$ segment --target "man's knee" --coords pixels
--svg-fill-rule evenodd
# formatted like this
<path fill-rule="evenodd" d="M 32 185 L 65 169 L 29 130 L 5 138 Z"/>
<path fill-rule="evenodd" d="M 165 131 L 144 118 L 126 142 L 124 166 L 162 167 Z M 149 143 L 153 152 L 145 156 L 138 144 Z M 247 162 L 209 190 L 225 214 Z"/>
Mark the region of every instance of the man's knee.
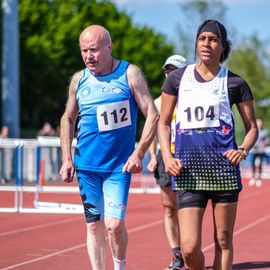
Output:
<path fill-rule="evenodd" d="M 118 219 L 116 218 L 106 217 L 105 220 L 105 225 L 107 229 L 108 233 L 116 235 L 117 234 L 121 234 L 124 229 L 125 229 L 123 220 Z"/>
<path fill-rule="evenodd" d="M 97 221 L 88 223 L 86 223 L 87 228 L 87 232 L 91 234 L 92 235 L 96 235 L 100 232 L 99 231 L 103 229 L 104 231 L 104 225 L 102 220 Z"/>

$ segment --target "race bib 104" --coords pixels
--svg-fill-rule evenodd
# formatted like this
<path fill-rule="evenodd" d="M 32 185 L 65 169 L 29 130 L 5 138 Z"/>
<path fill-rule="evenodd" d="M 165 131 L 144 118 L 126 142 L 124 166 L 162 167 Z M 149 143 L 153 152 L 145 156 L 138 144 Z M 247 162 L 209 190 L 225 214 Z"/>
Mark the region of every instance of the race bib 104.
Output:
<path fill-rule="evenodd" d="M 180 129 L 192 129 L 201 128 L 216 127 L 220 125 L 219 116 L 219 100 L 217 96 L 214 97 L 209 95 L 203 97 L 193 96 L 192 99 L 190 97 L 185 99 L 179 104 L 180 122 Z"/>

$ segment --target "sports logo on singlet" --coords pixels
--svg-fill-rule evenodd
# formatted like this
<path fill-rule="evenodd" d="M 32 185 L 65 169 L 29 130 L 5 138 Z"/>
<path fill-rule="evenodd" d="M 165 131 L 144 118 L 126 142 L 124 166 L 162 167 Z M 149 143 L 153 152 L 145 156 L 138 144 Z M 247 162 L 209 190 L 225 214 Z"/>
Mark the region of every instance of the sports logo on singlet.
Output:
<path fill-rule="evenodd" d="M 87 87 L 83 88 L 80 92 L 80 97 L 82 98 L 86 98 L 90 95 L 91 89 L 90 91 L 90 87 Z"/>
<path fill-rule="evenodd" d="M 131 125 L 130 105 L 128 100 L 120 102 L 119 102 L 101 105 L 97 107 L 97 119 L 99 131 L 107 131 L 121 128 L 127 126 Z"/>

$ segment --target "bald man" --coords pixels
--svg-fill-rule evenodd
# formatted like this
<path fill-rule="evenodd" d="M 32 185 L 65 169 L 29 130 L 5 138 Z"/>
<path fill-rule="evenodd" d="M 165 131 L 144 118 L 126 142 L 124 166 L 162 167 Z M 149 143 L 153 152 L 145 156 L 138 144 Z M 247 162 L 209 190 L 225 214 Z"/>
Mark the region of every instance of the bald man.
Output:
<path fill-rule="evenodd" d="M 72 182 L 76 171 L 87 225 L 87 247 L 93 270 L 105 270 L 105 253 L 106 247 L 105 232 L 107 229 L 109 242 L 114 262 L 114 270 L 125 270 L 128 238 L 124 222 L 125 218 L 131 174 L 138 173 L 142 170 L 142 160 L 155 135 L 159 116 L 148 88 L 147 83 L 140 69 L 134 65 L 122 60 L 115 59 L 112 55 L 112 49 L 113 45 L 108 30 L 98 25 L 91 25 L 82 31 L 79 39 L 81 55 L 85 65 L 85 69 L 75 73 L 70 82 L 68 99 L 65 111 L 61 119 L 61 133 L 62 165 L 60 172 L 63 182 Z M 138 107 L 146 118 L 140 141 L 135 149 L 137 115 Z M 71 152 L 71 145 L 74 134 L 75 124 L 78 117 L 78 131 L 77 144 L 74 157 L 74 162 Z"/>

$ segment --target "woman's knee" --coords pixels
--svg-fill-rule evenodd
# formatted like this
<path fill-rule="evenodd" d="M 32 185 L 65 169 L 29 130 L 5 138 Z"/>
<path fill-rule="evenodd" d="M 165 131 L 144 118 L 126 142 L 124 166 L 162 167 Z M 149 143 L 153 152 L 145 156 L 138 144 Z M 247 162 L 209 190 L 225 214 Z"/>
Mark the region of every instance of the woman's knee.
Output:
<path fill-rule="evenodd" d="M 181 251 L 183 256 L 186 261 L 188 261 L 193 258 L 197 256 L 198 256 L 198 255 L 201 251 L 199 246 L 193 245 L 190 243 L 181 243 Z"/>
<path fill-rule="evenodd" d="M 221 250 L 230 249 L 232 246 L 232 234 L 227 231 L 218 231 L 216 235 L 215 242 L 216 248 Z"/>

